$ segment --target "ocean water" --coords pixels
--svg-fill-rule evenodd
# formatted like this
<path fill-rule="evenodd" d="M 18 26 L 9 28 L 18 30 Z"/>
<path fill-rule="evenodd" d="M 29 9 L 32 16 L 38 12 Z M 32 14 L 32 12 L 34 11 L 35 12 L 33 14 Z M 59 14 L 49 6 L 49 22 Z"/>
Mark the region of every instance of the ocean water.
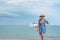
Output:
<path fill-rule="evenodd" d="M 28 38 L 31 37 L 29 38 L 35 37 L 39 37 L 40 35 L 39 34 L 39 30 L 38 32 L 35 28 L 31 28 L 27 25 L 0 25 L 0 39 L 3 38 L 3 39 L 6 38 L 11 38 L 9 39 L 14 38 L 18 38 L 16 39 L 20 38 L 20 39 L 24 38 Z M 49 38 L 60 38 L 60 26 L 58 25 L 49 25 L 51 26 L 46 26 L 47 30 L 45 34 L 45 37 L 47 38 L 51 37 Z"/>

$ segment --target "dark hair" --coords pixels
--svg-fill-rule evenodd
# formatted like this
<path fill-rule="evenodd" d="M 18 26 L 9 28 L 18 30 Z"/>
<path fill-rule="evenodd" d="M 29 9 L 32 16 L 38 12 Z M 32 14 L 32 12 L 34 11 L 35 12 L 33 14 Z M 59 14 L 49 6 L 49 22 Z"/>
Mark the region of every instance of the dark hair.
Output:
<path fill-rule="evenodd" d="M 42 17 L 46 17 L 44 16 L 39 16 Z"/>

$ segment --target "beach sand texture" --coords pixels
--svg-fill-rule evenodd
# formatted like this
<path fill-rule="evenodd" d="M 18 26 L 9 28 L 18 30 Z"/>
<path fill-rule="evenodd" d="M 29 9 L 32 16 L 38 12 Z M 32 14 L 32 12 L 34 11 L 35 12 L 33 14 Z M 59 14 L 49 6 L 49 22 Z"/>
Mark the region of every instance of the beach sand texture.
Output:
<path fill-rule="evenodd" d="M 0 39 L 1 40 L 40 40 L 42 39 L 36 38 L 29 38 L 25 39 L 21 38 L 23 39 Z M 60 40 L 60 38 L 45 38 L 45 40 Z"/>

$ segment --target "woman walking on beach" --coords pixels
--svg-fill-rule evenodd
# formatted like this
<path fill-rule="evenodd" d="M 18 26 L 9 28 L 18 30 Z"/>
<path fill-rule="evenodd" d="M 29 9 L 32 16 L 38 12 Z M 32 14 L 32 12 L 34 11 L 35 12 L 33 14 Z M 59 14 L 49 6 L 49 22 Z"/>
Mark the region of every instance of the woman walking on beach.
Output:
<path fill-rule="evenodd" d="M 38 20 L 38 23 L 39 33 L 41 36 L 41 40 L 44 40 L 44 34 L 46 31 L 46 23 L 49 24 L 47 20 L 45 19 L 45 15 L 41 14 L 43 15 L 38 16 L 41 18 Z"/>

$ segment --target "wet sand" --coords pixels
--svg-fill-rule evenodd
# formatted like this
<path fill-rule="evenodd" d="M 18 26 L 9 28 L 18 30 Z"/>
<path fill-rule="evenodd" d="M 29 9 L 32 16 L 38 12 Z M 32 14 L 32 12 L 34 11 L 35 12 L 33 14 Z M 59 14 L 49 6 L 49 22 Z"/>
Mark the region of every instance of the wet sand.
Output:
<path fill-rule="evenodd" d="M 0 39 L 1 40 L 42 40 L 38 38 L 28 38 L 26 39 Z M 60 38 L 45 38 L 45 40 L 60 40 Z"/>

